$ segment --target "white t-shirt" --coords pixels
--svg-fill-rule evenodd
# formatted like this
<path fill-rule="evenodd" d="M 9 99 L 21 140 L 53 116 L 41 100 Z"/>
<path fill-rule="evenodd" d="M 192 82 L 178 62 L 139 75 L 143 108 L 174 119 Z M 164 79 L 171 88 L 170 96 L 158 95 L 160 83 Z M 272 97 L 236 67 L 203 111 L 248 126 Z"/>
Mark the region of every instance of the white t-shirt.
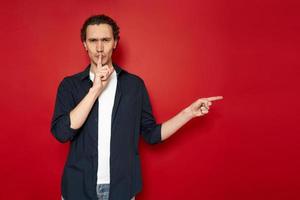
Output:
<path fill-rule="evenodd" d="M 97 184 L 106 184 L 110 183 L 110 150 L 111 128 L 111 123 L 112 111 L 114 103 L 115 96 L 117 84 L 117 75 L 115 69 L 109 78 L 110 79 L 108 83 L 100 95 L 98 99 L 99 104 L 98 105 L 98 163 L 97 180 Z M 94 75 L 90 70 L 90 78 L 93 82 L 94 78 Z"/>

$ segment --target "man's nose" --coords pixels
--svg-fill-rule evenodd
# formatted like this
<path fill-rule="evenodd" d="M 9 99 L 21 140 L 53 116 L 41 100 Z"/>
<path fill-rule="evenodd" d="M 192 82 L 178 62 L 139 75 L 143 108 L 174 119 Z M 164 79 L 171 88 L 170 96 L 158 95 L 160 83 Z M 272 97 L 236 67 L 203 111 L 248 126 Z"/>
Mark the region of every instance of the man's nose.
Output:
<path fill-rule="evenodd" d="M 98 41 L 96 47 L 97 52 L 102 52 L 103 50 L 103 43 L 100 41 Z"/>

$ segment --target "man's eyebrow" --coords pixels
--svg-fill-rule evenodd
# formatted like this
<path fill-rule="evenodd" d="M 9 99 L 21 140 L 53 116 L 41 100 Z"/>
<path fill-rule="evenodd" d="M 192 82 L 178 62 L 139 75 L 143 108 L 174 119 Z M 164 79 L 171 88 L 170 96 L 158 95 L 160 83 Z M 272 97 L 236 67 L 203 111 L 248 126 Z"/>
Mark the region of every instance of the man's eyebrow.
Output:
<path fill-rule="evenodd" d="M 98 38 L 88 38 L 89 42 L 90 41 L 100 40 Z"/>
<path fill-rule="evenodd" d="M 87 39 L 91 41 L 92 40 L 98 40 L 96 41 L 106 39 L 111 39 L 113 37 L 108 37 L 110 36 L 106 37 L 98 38 L 94 38 L 92 37 Z"/>

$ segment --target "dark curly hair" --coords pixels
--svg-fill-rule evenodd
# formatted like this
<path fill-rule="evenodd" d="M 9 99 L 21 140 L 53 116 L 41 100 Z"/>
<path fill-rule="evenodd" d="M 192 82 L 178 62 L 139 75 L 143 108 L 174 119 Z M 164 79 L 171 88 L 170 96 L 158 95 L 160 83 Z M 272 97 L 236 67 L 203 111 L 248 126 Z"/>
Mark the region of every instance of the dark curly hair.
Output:
<path fill-rule="evenodd" d="M 95 15 L 88 18 L 84 23 L 81 29 L 81 40 L 83 43 L 86 39 L 86 31 L 88 26 L 91 25 L 107 24 L 111 26 L 112 27 L 114 40 L 118 40 L 120 39 L 119 34 L 120 31 L 118 30 L 120 29 L 116 22 L 110 17 L 102 14 L 103 15 Z"/>

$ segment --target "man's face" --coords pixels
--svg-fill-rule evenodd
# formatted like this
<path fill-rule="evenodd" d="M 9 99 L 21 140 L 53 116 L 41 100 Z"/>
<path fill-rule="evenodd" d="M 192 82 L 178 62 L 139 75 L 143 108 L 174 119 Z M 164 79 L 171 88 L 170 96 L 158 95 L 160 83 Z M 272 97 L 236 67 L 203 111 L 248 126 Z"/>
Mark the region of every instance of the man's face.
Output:
<path fill-rule="evenodd" d="M 118 41 L 114 40 L 113 33 L 111 26 L 107 24 L 101 24 L 97 25 L 90 25 L 87 27 L 86 34 L 86 41 L 83 43 L 85 48 L 87 51 L 92 65 L 96 66 L 100 55 L 102 55 L 102 65 L 107 65 L 105 64 L 111 65 L 112 63 L 112 54 L 115 47 L 116 49 L 117 42 Z"/>

